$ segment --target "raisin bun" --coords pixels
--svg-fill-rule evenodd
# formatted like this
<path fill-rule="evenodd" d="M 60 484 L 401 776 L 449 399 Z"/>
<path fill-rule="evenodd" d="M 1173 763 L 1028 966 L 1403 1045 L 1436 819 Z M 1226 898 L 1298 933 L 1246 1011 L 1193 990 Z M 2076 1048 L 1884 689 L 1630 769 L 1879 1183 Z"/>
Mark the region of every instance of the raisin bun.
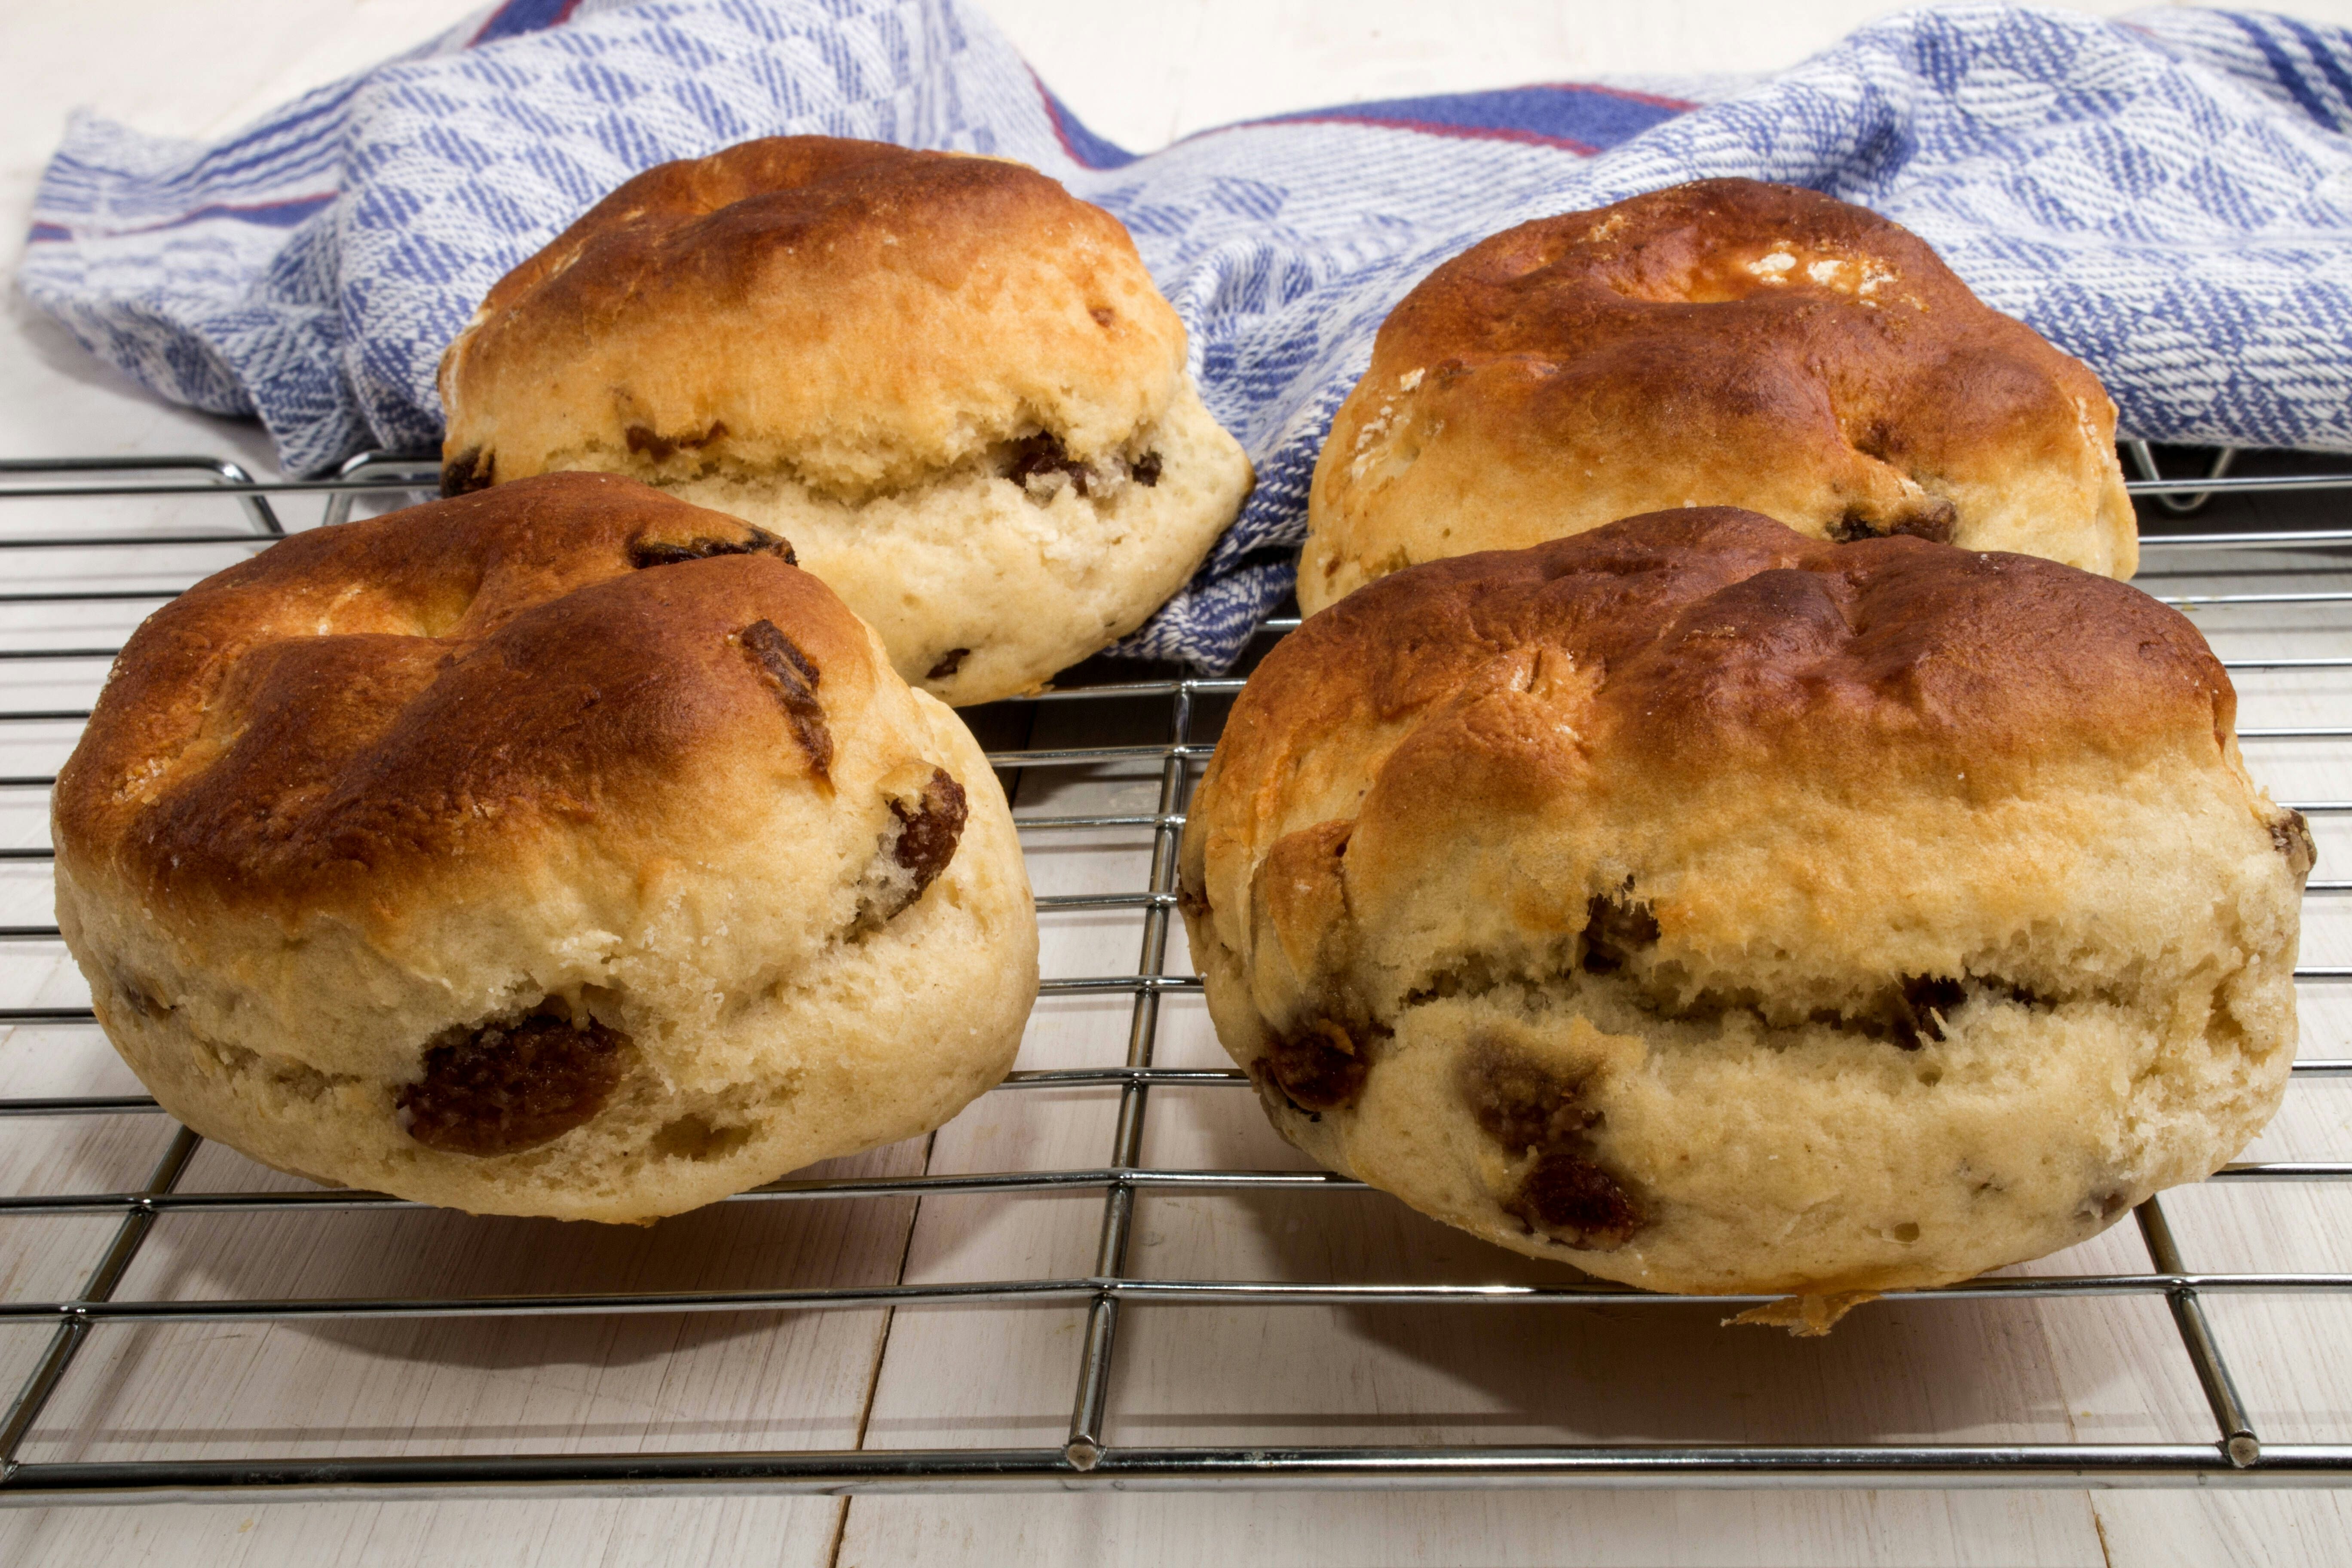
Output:
<path fill-rule="evenodd" d="M 1684 184 L 1599 209 L 1541 219 L 1490 237 L 1437 269 L 1401 302 L 1378 332 L 1370 368 L 1339 411 L 1313 477 L 1298 599 L 1309 613 L 1398 567 L 1486 549 L 1519 548 L 1652 510 L 1696 504 L 1748 507 L 1820 539 L 1898 534 L 2041 556 L 2120 579 L 2137 570 L 2137 528 L 2114 448 L 2116 409 L 2094 374 L 2021 323 L 1981 304 L 1920 238 L 1866 210 L 1802 189 L 1729 178 Z"/>
<path fill-rule="evenodd" d="M 1819 1295 L 1944 1283 L 2084 1240 L 2159 1187 L 2207 1175 L 2260 1130 L 2281 1099 L 2297 1035 L 2292 979 L 2309 834 L 2249 781 L 2233 735 L 2233 689 L 2190 622 L 2126 584 L 2041 560 L 1898 538 L 1830 544 L 1743 510 L 1693 508 L 1648 515 L 1519 552 L 1481 553 L 1399 572 L 1306 622 L 1249 679 L 1190 808 L 1180 893 L 1216 1028 L 1285 1136 L 1318 1160 L 1500 1245 L 1652 1289 Z"/>
<path fill-rule="evenodd" d="M 562 474 L 290 538 L 181 595 L 131 637 L 54 794 L 58 921 L 110 1039 L 167 1110 L 198 1131 L 289 1173 L 478 1212 L 636 1222 L 697 1206 L 808 1163 L 930 1130 L 1003 1075 L 1037 984 L 1032 899 L 1005 801 L 983 754 L 951 711 L 898 680 L 873 635 L 772 535 L 617 477 Z"/>
<path fill-rule="evenodd" d="M 498 284 L 442 362 L 446 494 L 562 468 L 624 472 L 790 537 L 803 562 L 877 630 L 902 678 L 959 706 L 1024 691 L 1135 628 L 1195 571 L 1251 488 L 1251 469 L 1238 445 L 1207 413 L 1186 370 L 1186 333 L 1117 219 L 1017 163 L 818 136 L 751 141 L 704 159 L 663 164 L 630 180 Z"/>

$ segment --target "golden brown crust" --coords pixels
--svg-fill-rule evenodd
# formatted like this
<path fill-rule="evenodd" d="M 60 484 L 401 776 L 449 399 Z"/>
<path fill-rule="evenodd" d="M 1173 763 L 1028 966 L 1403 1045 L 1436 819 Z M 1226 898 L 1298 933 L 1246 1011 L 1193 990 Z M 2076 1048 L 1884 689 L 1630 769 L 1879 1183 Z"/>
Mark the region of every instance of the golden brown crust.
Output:
<path fill-rule="evenodd" d="M 1186 895 L 1236 951 L 1251 953 L 1259 1004 L 1285 1034 L 1319 1010 L 1359 1015 L 1379 987 L 1347 975 L 1369 958 L 1367 922 L 1402 921 L 1380 938 L 1407 944 L 1446 900 L 1426 879 L 1517 874 L 1514 834 L 1549 834 L 1569 811 L 1589 834 L 1615 820 L 1614 872 L 1580 864 L 1541 898 L 1479 914 L 1538 943 L 1586 931 L 1596 898 L 1650 855 L 1669 865 L 1763 833 L 1787 835 L 1813 812 L 1858 833 L 1875 818 L 1966 841 L 1969 814 L 2050 793 L 2055 758 L 2106 777 L 2174 764 L 2252 798 L 2234 742 L 2235 694 L 2220 663 L 2185 616 L 2126 585 L 2032 557 L 1968 552 L 1903 537 L 1828 544 L 1736 509 L 1693 508 L 1650 514 L 1528 549 L 1461 556 L 1393 574 L 1311 617 L 1254 673 L 1226 726 L 1187 824 Z M 1862 996 L 1906 972 L 1872 975 L 1870 908 L 1885 889 L 1843 884 L 1832 893 L 1780 884 L 1792 870 L 1748 867 L 1740 900 L 1716 896 L 1676 911 L 1736 971 L 1761 921 L 1789 918 L 1787 961 Z M 1847 908 L 1808 934 L 1797 911 L 1814 898 Z"/>
<path fill-rule="evenodd" d="M 2233 1155 L 2276 1106 L 2294 1046 L 2293 968 L 2305 844 L 2297 817 L 2263 797 L 2239 759 L 2228 677 L 2186 618 L 2126 585 L 2043 560 L 1893 537 L 1832 545 L 1750 512 L 1697 507 L 1648 514 L 1522 551 L 1466 555 L 1395 573 L 1310 618 L 1251 676 L 1190 806 L 1180 860 L 1181 904 L 1220 1038 L 1254 1081 L 1277 1131 L 1317 1158 L 1492 1241 L 1651 1289 L 1818 1293 L 1939 1283 L 2080 1241 L 2158 1188 L 2202 1176 Z"/>
<path fill-rule="evenodd" d="M 291 1173 L 476 1211 L 638 1222 L 714 1200 L 807 1163 L 935 1128 L 1010 1065 L 1035 986 L 1035 920 L 1010 811 L 979 746 L 950 710 L 898 682 L 877 639 L 772 534 L 615 476 L 560 474 L 290 538 L 177 598 L 131 637 L 53 797 L 58 926 L 110 1041 L 169 1112 L 203 1135 Z"/>
<path fill-rule="evenodd" d="M 623 479 L 562 474 L 294 537 L 199 584 L 151 618 L 128 643 L 54 797 L 59 856 L 108 869 L 159 903 L 184 910 L 228 906 L 362 910 L 414 883 L 593 826 L 607 845 L 652 836 L 699 790 L 742 786 L 741 770 L 703 764 L 761 736 L 776 778 L 823 776 L 805 713 L 796 713 L 743 634 L 772 623 L 815 670 L 824 703 L 856 708 L 875 679 L 866 632 L 822 584 L 787 563 L 784 542 Z"/>
<path fill-rule="evenodd" d="M 658 165 L 625 184 L 498 284 L 443 362 L 449 490 L 607 459 L 644 459 L 666 478 L 702 472 L 777 472 L 847 500 L 908 484 L 1000 444 L 1045 429 L 1082 460 L 1108 454 L 1169 407 L 1182 377 L 1183 331 L 1116 219 L 1020 163 L 822 136 L 751 141 L 706 158 Z"/>
<path fill-rule="evenodd" d="M 1665 505 L 1728 504 L 1759 510 L 1818 538 L 1911 533 L 1973 547 L 2021 550 L 2121 577 L 2136 563 L 2136 533 L 2112 448 L 2115 410 L 2092 373 L 2021 323 L 1981 304 L 1918 237 L 1874 214 L 1807 190 L 1715 179 L 1524 225 L 1489 238 L 1437 269 L 1401 302 L 1379 332 L 1370 367 L 1337 417 L 1315 479 L 1301 603 L 1311 610 L 1395 566 L 1480 549 L 1518 547 Z"/>
<path fill-rule="evenodd" d="M 1725 507 L 1659 511 L 1528 549 L 1454 557 L 1385 579 L 1309 620 L 1255 674 L 1220 747 L 1221 766 L 1243 776 L 1279 776 L 1269 757 L 1356 728 L 1373 735 L 1450 698 L 1506 653 L 1559 658 L 1561 678 L 1591 683 L 1588 745 L 1628 748 L 1646 771 L 1720 768 L 1726 755 L 1776 755 L 1857 779 L 2030 762 L 2053 738 L 2094 732 L 2119 758 L 2197 738 L 2215 746 L 2232 731 L 2235 692 L 2204 639 L 2180 614 L 2124 584 L 2030 556 L 1959 551 L 1902 536 L 1836 544 L 1807 538 L 1766 517 Z M 1430 787 L 1452 794 L 1446 773 L 1469 752 L 1496 783 L 1544 790 L 1547 750 L 1467 711 L 1444 740 L 1415 738 L 1438 753 Z"/>

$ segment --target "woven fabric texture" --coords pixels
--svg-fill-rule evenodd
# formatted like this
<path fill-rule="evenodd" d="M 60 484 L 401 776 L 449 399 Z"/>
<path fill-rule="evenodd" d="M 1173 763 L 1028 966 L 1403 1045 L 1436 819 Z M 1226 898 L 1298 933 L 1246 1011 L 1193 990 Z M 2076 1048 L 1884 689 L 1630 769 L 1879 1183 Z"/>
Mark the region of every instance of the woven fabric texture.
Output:
<path fill-rule="evenodd" d="M 1224 127 L 1137 157 L 1087 132 L 976 8 L 955 0 L 512 0 L 406 56 L 302 98 L 217 145 L 152 139 L 90 116 L 77 119 L 40 184 L 19 286 L 95 352 L 167 398 L 267 423 L 288 471 L 317 474 L 362 448 L 437 443 L 436 362 L 492 283 L 632 173 L 761 135 L 819 132 L 1019 157 L 1120 216 L 1190 329 L 1192 366 L 1209 405 L 1258 465 L 1258 490 L 1200 574 L 1121 649 L 1223 668 L 1289 586 L 1316 449 L 1387 310 L 1436 264 L 1502 227 L 1694 178 L 1734 174 L 1809 185 L 1874 208 L 1922 234 L 1988 303 L 2023 319 L 2103 375 L 2129 434 L 2156 439 L 2352 451 L 2352 33 L 2263 14 L 2153 9 L 2116 23 L 2030 6 L 1968 4 L 1908 12 L 1870 26 L 1804 64 L 1711 104 L 1594 83 L 1348 105 Z"/>

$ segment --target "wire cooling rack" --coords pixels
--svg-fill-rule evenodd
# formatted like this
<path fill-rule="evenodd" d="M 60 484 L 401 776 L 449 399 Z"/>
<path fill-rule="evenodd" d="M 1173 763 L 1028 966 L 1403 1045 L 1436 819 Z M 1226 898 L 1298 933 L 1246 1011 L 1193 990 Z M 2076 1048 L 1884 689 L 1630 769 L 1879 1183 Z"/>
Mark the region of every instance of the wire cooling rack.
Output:
<path fill-rule="evenodd" d="M 1695 1302 L 1607 1285 L 1160 1278 L 1134 1266 L 1139 1201 L 1167 1193 L 1354 1193 L 1357 1184 L 1315 1171 L 1159 1167 L 1144 1160 L 1147 1121 L 1156 1097 L 1242 1089 L 1238 1072 L 1154 1065 L 1164 998 L 1200 989 L 1198 977 L 1169 971 L 1177 842 L 1186 800 L 1239 681 L 1092 664 L 1045 694 L 969 714 L 1008 784 L 1041 771 L 1119 766 L 1156 770 L 1156 799 L 1147 811 L 1020 815 L 1023 841 L 1033 857 L 1062 834 L 1130 835 L 1149 861 L 1138 886 L 1040 898 L 1041 914 L 1078 910 L 1131 923 L 1137 958 L 1129 973 L 1048 974 L 1045 994 L 1129 996 L 1123 1030 L 1103 1030 L 1087 1067 L 1016 1072 L 995 1094 L 1087 1089 L 1117 1099 L 1112 1134 L 1097 1164 L 980 1173 L 784 1179 L 731 1203 L 1101 1194 L 1092 1272 L 1073 1276 L 741 1289 L 201 1300 L 123 1291 L 142 1249 L 165 1227 L 220 1214 L 352 1214 L 414 1207 L 380 1195 L 318 1188 L 197 1191 L 184 1184 L 201 1141 L 179 1128 L 136 1190 L 79 1192 L 39 1180 L 0 1196 L 0 1262 L 9 1228 L 71 1216 L 102 1223 L 76 1290 L 55 1299 L 0 1299 L 0 1330 L 47 1334 L 0 1426 L 0 1503 L 984 1489 L 1525 1485 L 1823 1486 L 2344 1485 L 2352 1482 L 2352 1432 L 2316 1443 L 2263 1439 L 2207 1314 L 2214 1297 L 2284 1297 L 2352 1304 L 2352 1272 L 2234 1272 L 2191 1267 L 2158 1200 L 2136 1213 L 2148 1267 L 2088 1274 L 1997 1276 L 1895 1300 L 1936 1303 L 2047 1298 L 2162 1300 L 2211 1421 L 2210 1440 L 2157 1442 L 1586 1443 L 1549 1446 L 1141 1446 L 1117 1441 L 1113 1393 L 1123 1310 L 1145 1303 L 1279 1312 L 1302 1306 L 1438 1309 L 1454 1314 L 1601 1307 L 1647 1312 Z M 222 1433 L 240 1457 L 151 1459 L 43 1458 L 38 1424 L 97 1342 L 145 1325 L 557 1318 L 1060 1303 L 1081 1312 L 1066 1439 L 1031 1447 L 512 1454 L 475 1441 L 446 1456 L 271 1453 L 268 1433 Z M 0 870 L 16 875 L 0 924 L 0 982 L 68 973 L 48 904 L 46 792 L 122 634 L 181 587 L 283 534 L 289 508 L 312 506 L 324 524 L 413 498 L 436 479 L 429 460 L 370 454 L 331 480 L 257 484 L 234 462 L 201 457 L 0 462 L 0 557 L 16 568 L 0 589 L 0 790 L 20 844 L 0 849 Z M 2329 795 L 2351 795 L 2352 723 L 2352 689 L 2326 672 L 2352 670 L 2352 531 L 2328 525 L 2351 475 L 2286 461 L 2269 473 L 2231 472 L 2227 453 L 2196 479 L 2166 480 L 2148 448 L 2126 443 L 2148 535 L 2141 585 L 2203 618 L 2245 693 L 2242 735 L 2258 773 L 2277 750 Z M 2306 963 L 2297 973 L 2305 1026 L 2289 1104 L 2352 1075 L 2331 993 L 2352 970 Z M 36 1123 L 161 1116 L 142 1095 L 0 1098 L 0 1123 L 21 1136 Z M 2322 847 L 2308 913 L 2352 890 L 2332 869 L 2352 858 L 2352 801 L 2277 791 L 2312 816 Z M 2276 1194 L 2280 1184 L 2345 1183 L 2352 1164 L 2338 1159 L 2239 1162 L 2212 1180 Z M 9 1037 L 97 1037 L 87 1005 L 0 1007 Z M 2265 722 L 2262 682 L 2283 674 L 2321 682 L 2286 691 L 2285 724 Z M 1049 733 L 1105 736 L 1101 744 L 1045 744 Z M 2220 521 L 2178 521 L 2210 503 Z M 1255 652 L 1295 624 L 1276 620 Z"/>

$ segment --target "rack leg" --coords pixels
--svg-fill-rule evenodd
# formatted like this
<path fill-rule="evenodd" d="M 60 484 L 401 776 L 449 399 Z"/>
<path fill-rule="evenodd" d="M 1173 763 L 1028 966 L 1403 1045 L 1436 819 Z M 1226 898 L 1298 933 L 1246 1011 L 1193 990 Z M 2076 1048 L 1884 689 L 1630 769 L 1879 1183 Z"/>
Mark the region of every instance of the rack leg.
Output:
<path fill-rule="evenodd" d="M 1117 1333 L 1119 1302 L 1105 1292 L 1090 1301 L 1082 1359 L 1066 1454 L 1076 1469 L 1089 1470 L 1100 1460 L 1108 1397 L 1108 1382 Z M 1170 738 L 1172 750 L 1163 764 L 1158 813 L 1165 819 L 1182 808 L 1193 696 L 1189 681 L 1174 696 Z M 1097 1279 L 1114 1279 L 1122 1273 L 1136 1198 L 1131 1184 L 1121 1179 L 1107 1194 L 1096 1267 Z M 1147 1085 L 1131 1081 L 1123 1086 L 1110 1164 L 1124 1172 L 1139 1163 L 1147 1108 Z M 1147 987 L 1138 992 L 1133 1006 L 1127 1065 L 1137 1069 L 1151 1066 L 1160 1005 L 1159 991 Z M 1146 910 L 1139 973 L 1148 977 L 1162 974 L 1171 912 L 1167 900 L 1158 900 Z M 1174 892 L 1181 825 L 1163 821 L 1155 831 L 1150 891 L 1162 895 Z"/>
<path fill-rule="evenodd" d="M 2221 1445 L 2231 1465 L 2242 1468 L 2253 1465 L 2261 1456 L 2260 1445 L 2193 1288 L 2183 1287 L 2168 1291 L 2168 1300 L 2179 1331 L 2221 1432 Z M 2137 1208 L 2134 1214 L 2158 1273 L 2179 1276 L 2187 1273 L 2167 1219 L 2157 1199 L 2152 1197 Z"/>
<path fill-rule="evenodd" d="M 283 536 L 285 530 L 267 498 L 259 493 L 249 493 L 242 498 L 244 506 L 260 531 L 273 537 Z M 226 482 L 249 487 L 255 483 L 249 472 L 237 463 L 227 459 L 219 459 L 212 466 Z"/>
<path fill-rule="evenodd" d="M 2143 439 L 2128 438 L 2119 443 L 2130 458 L 2140 478 L 2147 480 L 2159 480 L 2165 478 L 2155 459 L 2150 443 Z M 2167 511 L 2179 515 L 2191 515 L 2203 509 L 2210 501 L 2212 492 L 2201 491 L 2184 495 L 2164 494 L 2150 498 Z M 2237 448 L 2225 447 L 2218 449 L 2206 478 L 2220 479 L 2228 474 L 2238 454 Z"/>

